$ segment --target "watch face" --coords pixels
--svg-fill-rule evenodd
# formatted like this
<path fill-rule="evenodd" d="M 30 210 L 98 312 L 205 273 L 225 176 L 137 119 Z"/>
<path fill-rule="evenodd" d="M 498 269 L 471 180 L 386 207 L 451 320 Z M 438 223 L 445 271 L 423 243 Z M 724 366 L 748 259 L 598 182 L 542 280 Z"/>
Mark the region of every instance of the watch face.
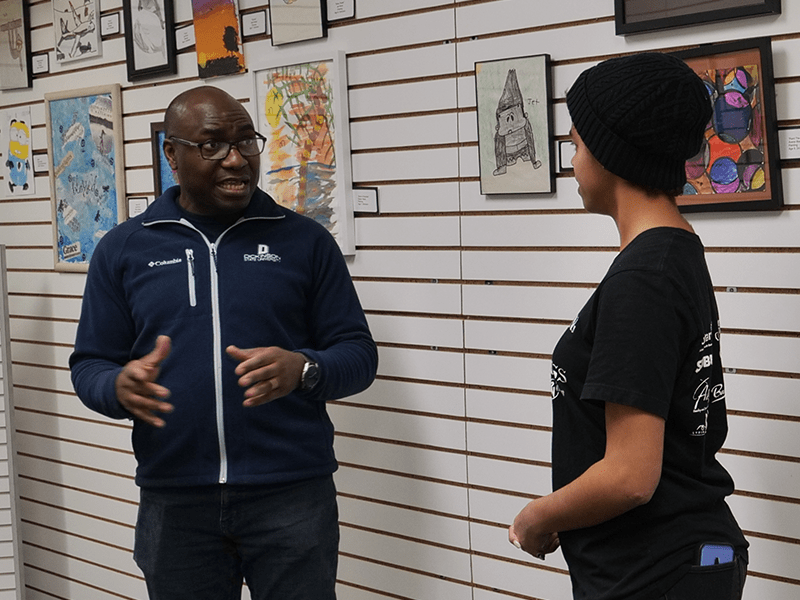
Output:
<path fill-rule="evenodd" d="M 310 361 L 306 363 L 303 371 L 302 380 L 302 389 L 307 391 L 313 388 L 319 380 L 319 368 L 317 362 Z"/>

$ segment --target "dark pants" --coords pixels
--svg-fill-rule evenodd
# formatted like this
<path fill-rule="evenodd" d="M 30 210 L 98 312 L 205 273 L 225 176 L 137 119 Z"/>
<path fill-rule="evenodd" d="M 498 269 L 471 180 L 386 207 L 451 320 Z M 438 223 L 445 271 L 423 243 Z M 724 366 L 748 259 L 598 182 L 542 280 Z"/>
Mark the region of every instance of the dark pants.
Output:
<path fill-rule="evenodd" d="M 253 600 L 334 600 L 339 538 L 336 492 L 331 476 L 280 486 L 236 486 L 222 485 L 205 488 L 142 489 L 136 532 L 134 557 L 145 578 L 150 600 L 241 600 L 243 578 L 247 584 Z"/>
<path fill-rule="evenodd" d="M 661 600 L 741 600 L 747 569 L 747 564 L 743 558 L 737 556 L 733 562 L 721 565 L 705 566 L 695 566 L 664 595 Z"/>

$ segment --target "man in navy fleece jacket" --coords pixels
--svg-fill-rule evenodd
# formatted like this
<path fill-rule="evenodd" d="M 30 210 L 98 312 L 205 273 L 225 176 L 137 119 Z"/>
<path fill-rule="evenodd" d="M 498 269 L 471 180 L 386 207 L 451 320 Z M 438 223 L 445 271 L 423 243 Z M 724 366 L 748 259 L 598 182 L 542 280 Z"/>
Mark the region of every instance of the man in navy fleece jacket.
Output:
<path fill-rule="evenodd" d="M 146 212 L 115 227 L 99 242 L 90 265 L 71 369 L 76 393 L 88 407 L 109 417 L 133 419 L 133 446 L 137 461 L 136 481 L 141 490 L 134 557 L 145 576 L 150 600 L 217 600 L 240 597 L 243 578 L 254 600 L 322 600 L 334 598 L 339 533 L 332 473 L 338 468 L 333 451 L 333 427 L 324 402 L 358 393 L 372 384 L 377 368 L 377 350 L 339 248 L 328 232 L 316 222 L 280 206 L 257 187 L 263 139 L 243 105 L 219 88 L 199 86 L 174 98 L 166 113 L 164 151 L 181 184 L 166 191 Z"/>

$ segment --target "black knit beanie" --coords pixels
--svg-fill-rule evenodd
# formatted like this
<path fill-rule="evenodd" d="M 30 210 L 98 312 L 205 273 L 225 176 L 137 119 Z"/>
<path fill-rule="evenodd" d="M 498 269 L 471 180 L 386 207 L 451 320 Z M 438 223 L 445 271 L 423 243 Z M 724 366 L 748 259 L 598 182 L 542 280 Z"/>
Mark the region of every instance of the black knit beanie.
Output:
<path fill-rule="evenodd" d="M 567 94 L 567 106 L 575 128 L 594 157 L 609 171 L 629 181 L 646 187 L 669 191 L 681 189 L 686 182 L 685 161 L 699 152 L 712 112 L 710 96 L 703 81 L 680 59 L 660 53 L 644 53 L 605 61 L 583 72 Z"/>

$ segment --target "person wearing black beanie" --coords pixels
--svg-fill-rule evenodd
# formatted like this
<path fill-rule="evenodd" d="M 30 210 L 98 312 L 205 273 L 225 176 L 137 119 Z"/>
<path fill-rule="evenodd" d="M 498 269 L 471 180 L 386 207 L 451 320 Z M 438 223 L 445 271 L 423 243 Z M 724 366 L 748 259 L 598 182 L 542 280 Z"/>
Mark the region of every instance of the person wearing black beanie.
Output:
<path fill-rule="evenodd" d="M 613 217 L 620 236 L 620 251 L 599 285 L 554 349 L 551 382 L 553 408 L 552 459 L 553 493 L 528 502 L 509 528 L 509 542 L 540 559 L 561 546 L 569 568 L 575 600 L 741 600 L 746 573 L 749 546 L 725 499 L 734 491 L 733 479 L 715 457 L 728 435 L 718 309 L 701 241 L 674 201 L 686 181 L 685 162 L 700 150 L 713 108 L 702 80 L 681 60 L 661 53 L 646 53 L 607 60 L 583 72 L 567 94 L 567 106 L 573 123 L 570 134 L 576 149 L 573 165 L 579 193 L 587 211 Z"/>

